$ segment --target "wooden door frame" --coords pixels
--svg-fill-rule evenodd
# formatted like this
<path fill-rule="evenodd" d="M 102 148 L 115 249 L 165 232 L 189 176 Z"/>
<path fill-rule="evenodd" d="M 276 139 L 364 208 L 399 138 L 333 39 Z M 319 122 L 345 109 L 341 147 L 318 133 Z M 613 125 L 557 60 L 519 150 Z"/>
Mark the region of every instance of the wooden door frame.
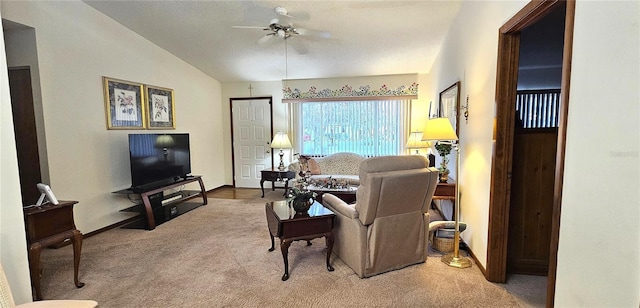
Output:
<path fill-rule="evenodd" d="M 234 154 L 235 149 L 234 146 L 233 111 L 233 101 L 254 100 L 268 100 L 270 109 L 270 131 L 271 141 L 273 138 L 273 96 L 261 96 L 259 97 L 245 97 L 231 98 L 229 99 L 230 113 L 230 129 L 231 137 L 230 135 L 231 143 L 231 147 L 232 169 L 232 186 L 236 188 L 235 171 L 235 158 Z M 271 151 L 271 164 L 273 167 L 274 161 L 273 151 Z"/>
<path fill-rule="evenodd" d="M 513 142 L 515 110 L 512 106 L 516 96 L 520 39 L 520 31 L 534 23 L 560 5 L 566 5 L 561 90 L 561 105 L 560 109 L 556 160 L 553 209 L 552 218 L 549 268 L 546 306 L 552 308 L 555 291 L 555 287 L 563 180 L 570 79 L 573 34 L 575 11 L 575 0 L 533 0 L 502 26 L 499 31 L 496 85 L 496 117 L 495 148 L 492 159 L 491 183 L 488 230 L 487 259 L 485 274 L 486 279 L 493 282 L 506 282 L 510 190 Z"/>
<path fill-rule="evenodd" d="M 40 154 L 40 145 L 38 131 L 38 125 L 36 117 L 36 107 L 33 95 L 33 79 L 30 66 L 16 66 L 6 68 L 9 80 L 9 86 L 11 94 L 11 112 L 14 120 L 13 124 L 20 179 L 21 199 L 24 207 L 33 203 L 37 199 L 30 199 L 41 195 L 35 185 L 42 182 L 42 164 Z M 18 83 L 22 80 L 29 83 Z M 24 79 L 19 79 L 21 75 Z"/>

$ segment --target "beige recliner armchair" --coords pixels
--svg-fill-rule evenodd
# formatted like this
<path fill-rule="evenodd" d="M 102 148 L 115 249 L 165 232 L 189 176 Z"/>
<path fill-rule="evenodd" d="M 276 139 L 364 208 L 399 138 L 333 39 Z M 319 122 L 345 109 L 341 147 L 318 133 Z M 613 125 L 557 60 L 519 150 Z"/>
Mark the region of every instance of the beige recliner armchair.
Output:
<path fill-rule="evenodd" d="M 408 156 L 389 156 L 369 158 L 361 163 L 359 169 L 360 184 L 356 194 L 356 204 L 348 204 L 331 194 L 323 194 L 323 204 L 337 215 L 334 227 L 334 253 L 355 271 L 360 278 L 368 277 L 385 272 L 398 269 L 425 261 L 427 257 L 429 216 L 428 209 L 438 181 L 438 171 L 434 168 L 428 168 L 428 161 L 424 156 L 412 155 Z"/>

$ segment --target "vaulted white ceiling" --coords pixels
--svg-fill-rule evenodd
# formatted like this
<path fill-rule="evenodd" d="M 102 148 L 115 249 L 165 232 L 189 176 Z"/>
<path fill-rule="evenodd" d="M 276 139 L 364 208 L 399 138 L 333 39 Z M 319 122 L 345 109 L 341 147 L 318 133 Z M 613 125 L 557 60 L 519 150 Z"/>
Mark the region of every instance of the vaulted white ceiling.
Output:
<path fill-rule="evenodd" d="M 84 2 L 221 82 L 319 78 L 417 73 L 428 73 L 451 24 L 460 7 L 461 1 L 221 1 L 101 1 L 85 0 Z M 273 18 L 279 18 L 280 23 L 292 22 L 295 28 L 330 32 L 331 38 L 326 38 L 310 35 L 298 36 L 285 40 L 275 36 L 262 43 L 257 42 L 268 32 L 261 29 L 233 28 L 237 26 L 267 27 Z M 292 18 L 279 16 L 274 12 L 275 7 L 285 7 Z"/>

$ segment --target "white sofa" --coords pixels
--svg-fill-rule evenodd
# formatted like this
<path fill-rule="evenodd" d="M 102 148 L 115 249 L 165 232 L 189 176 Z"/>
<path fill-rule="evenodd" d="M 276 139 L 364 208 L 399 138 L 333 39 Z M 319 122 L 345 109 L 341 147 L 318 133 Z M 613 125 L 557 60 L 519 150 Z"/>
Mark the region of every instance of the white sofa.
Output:
<path fill-rule="evenodd" d="M 307 171 L 308 169 L 311 173 L 310 182 L 325 180 L 329 178 L 334 179 L 339 183 L 345 183 L 351 185 L 359 185 L 360 182 L 358 173 L 360 164 L 366 157 L 353 153 L 345 152 L 341 152 L 318 158 L 306 158 L 302 157 L 297 161 L 292 162 L 287 168 L 296 173 L 296 179 L 300 178 L 300 170 Z"/>

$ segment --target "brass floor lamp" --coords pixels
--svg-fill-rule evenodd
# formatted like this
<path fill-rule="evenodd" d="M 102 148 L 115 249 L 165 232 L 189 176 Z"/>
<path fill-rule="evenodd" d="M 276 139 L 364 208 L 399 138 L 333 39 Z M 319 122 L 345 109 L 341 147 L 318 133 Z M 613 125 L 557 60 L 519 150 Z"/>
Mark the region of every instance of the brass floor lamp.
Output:
<path fill-rule="evenodd" d="M 465 257 L 461 257 L 459 253 L 460 235 L 459 220 L 460 194 L 459 189 L 460 151 L 460 145 L 458 141 L 458 138 L 448 118 L 434 118 L 427 121 L 423 130 L 422 141 L 436 141 L 440 143 L 449 143 L 456 152 L 456 182 L 455 186 L 456 194 L 456 199 L 454 203 L 454 253 L 445 255 L 440 260 L 452 267 L 463 268 L 471 267 L 471 260 Z"/>

